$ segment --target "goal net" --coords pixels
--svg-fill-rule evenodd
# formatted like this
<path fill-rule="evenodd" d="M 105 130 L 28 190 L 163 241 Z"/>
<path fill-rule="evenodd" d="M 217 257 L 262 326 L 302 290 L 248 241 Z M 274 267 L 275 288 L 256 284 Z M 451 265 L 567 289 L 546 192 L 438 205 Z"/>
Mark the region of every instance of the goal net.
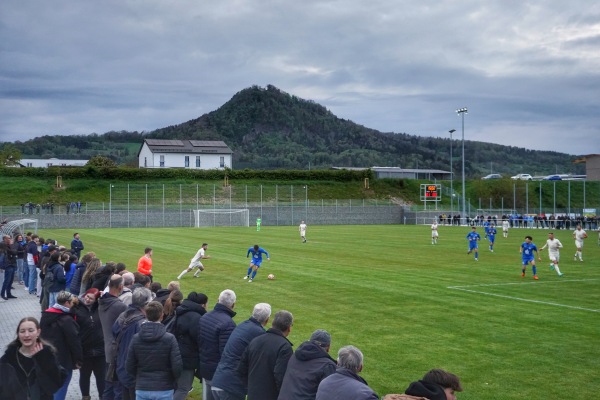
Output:
<path fill-rule="evenodd" d="M 194 210 L 195 220 L 195 227 L 220 226 L 218 227 L 231 226 L 238 226 L 249 227 L 249 209 L 200 209 Z"/>

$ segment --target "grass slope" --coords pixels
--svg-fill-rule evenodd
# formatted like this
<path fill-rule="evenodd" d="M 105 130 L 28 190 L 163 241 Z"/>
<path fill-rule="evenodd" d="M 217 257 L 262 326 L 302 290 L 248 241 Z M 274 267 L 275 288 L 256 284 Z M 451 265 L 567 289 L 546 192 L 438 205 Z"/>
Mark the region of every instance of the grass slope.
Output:
<path fill-rule="evenodd" d="M 520 276 L 519 246 L 526 234 L 531 234 L 540 248 L 548 235 L 546 230 L 511 229 L 509 238 L 498 237 L 494 254 L 489 252 L 485 243 L 481 243 L 479 262 L 466 255 L 468 229 L 457 227 L 440 227 L 440 244 L 431 246 L 429 226 L 308 226 L 308 244 L 301 243 L 296 227 L 263 227 L 259 233 L 252 228 L 162 229 L 100 229 L 79 231 L 87 250 L 95 251 L 103 261 L 123 261 L 133 270 L 146 245 L 154 248 L 154 275 L 164 286 L 184 269 L 203 241 L 209 242 L 207 254 L 212 256 L 200 278 L 195 280 L 189 274 L 180 282 L 184 295 L 193 290 L 207 293 L 211 310 L 220 291 L 226 288 L 234 289 L 238 297 L 236 323 L 247 319 L 255 303 L 268 301 L 275 311 L 285 308 L 294 314 L 295 322 L 290 338 L 295 348 L 317 328 L 327 329 L 333 337 L 331 353 L 334 358 L 341 346 L 352 344 L 361 349 L 366 357 L 362 375 L 380 395 L 400 392 L 431 368 L 443 368 L 460 375 L 465 390 L 460 399 L 540 399 L 562 398 L 566 392 L 571 399 L 592 399 L 600 390 L 597 373 L 600 369 L 600 253 L 595 232 L 591 232 L 584 251 L 585 263 L 573 262 L 574 245 L 569 231 L 555 232 L 564 245 L 561 268 L 565 275 L 562 279 L 549 270 L 546 251 L 538 268 L 539 281 L 533 281 L 529 267 L 525 279 Z M 255 281 L 250 284 L 243 280 L 248 262 L 245 257 L 247 248 L 256 243 L 271 253 L 271 262 L 265 261 Z M 69 230 L 42 230 L 40 235 L 68 243 L 73 232 Z M 199 398 L 200 389 L 197 383 L 192 398 Z M 277 280 L 267 281 L 267 273 L 274 273 Z"/>

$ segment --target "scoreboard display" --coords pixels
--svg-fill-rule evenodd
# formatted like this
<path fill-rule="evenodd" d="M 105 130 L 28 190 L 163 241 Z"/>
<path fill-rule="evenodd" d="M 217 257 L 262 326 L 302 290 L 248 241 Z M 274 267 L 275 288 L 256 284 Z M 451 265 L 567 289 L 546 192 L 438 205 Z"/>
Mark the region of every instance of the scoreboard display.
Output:
<path fill-rule="evenodd" d="M 420 192 L 421 201 L 427 202 L 428 201 L 434 201 L 436 202 L 441 201 L 441 184 L 421 184 L 421 188 Z"/>

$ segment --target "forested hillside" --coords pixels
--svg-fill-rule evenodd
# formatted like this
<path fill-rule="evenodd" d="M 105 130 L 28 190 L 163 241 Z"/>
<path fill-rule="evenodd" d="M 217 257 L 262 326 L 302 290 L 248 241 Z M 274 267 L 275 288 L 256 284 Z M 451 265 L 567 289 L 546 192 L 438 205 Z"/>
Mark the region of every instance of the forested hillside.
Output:
<path fill-rule="evenodd" d="M 22 158 L 89 158 L 95 155 L 106 155 L 120 164 L 137 165 L 137 152 L 144 138 L 224 140 L 234 152 L 233 168 L 270 169 L 280 168 L 291 169 L 327 168 L 333 166 L 351 167 L 394 166 L 405 168 L 431 168 L 449 170 L 450 138 L 420 137 L 403 133 L 383 133 L 337 117 L 324 107 L 312 101 L 301 99 L 270 85 L 265 88 L 254 86 L 240 91 L 218 109 L 188 122 L 147 132 L 116 131 L 85 136 L 45 136 L 14 144 L 22 153 Z M 473 141 L 465 141 L 465 166 L 468 177 L 477 177 L 492 172 L 508 175 L 524 172 L 539 175 L 561 172 L 583 173 L 583 166 L 571 164 L 575 156 L 556 152 L 540 151 Z M 454 140 L 455 174 L 460 170 L 460 140 Z"/>

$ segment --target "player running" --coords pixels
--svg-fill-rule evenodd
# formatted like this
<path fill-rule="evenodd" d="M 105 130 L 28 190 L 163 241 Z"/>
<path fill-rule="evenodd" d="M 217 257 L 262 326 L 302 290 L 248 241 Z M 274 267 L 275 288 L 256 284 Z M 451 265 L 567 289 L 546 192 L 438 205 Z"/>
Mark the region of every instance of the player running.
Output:
<path fill-rule="evenodd" d="M 255 277 L 257 273 L 258 268 L 260 268 L 262 261 L 262 254 L 265 254 L 267 261 L 270 261 L 270 257 L 267 251 L 257 245 L 253 245 L 255 246 L 249 248 L 247 254 L 247 259 L 251 253 L 252 257 L 247 273 L 247 275 L 243 278 L 244 280 L 248 279 L 248 282 L 251 283 Z"/>
<path fill-rule="evenodd" d="M 556 271 L 559 277 L 563 276 L 564 274 L 560 272 L 558 264 L 559 260 L 559 249 L 563 248 L 562 244 L 559 239 L 555 239 L 553 232 L 548 232 L 548 239 L 545 245 L 539 250 L 543 250 L 548 246 L 548 252 L 550 261 L 551 261 L 550 265 L 550 269 Z"/>
<path fill-rule="evenodd" d="M 437 244 L 438 236 L 439 238 L 438 228 L 438 224 L 436 219 L 434 219 L 432 224 L 431 227 L 431 234 L 432 244 Z"/>
<path fill-rule="evenodd" d="M 304 221 L 301 221 L 301 223 L 299 226 L 299 230 L 302 241 L 305 243 L 307 242 L 306 237 L 306 232 L 307 226 Z"/>
<path fill-rule="evenodd" d="M 211 256 L 204 254 L 207 249 L 207 243 L 203 243 L 201 247 L 197 252 L 195 256 L 191 260 L 189 266 L 185 270 L 181 272 L 177 278 L 179 281 L 187 273 L 191 271 L 195 268 L 199 269 L 194 273 L 193 277 L 198 279 L 199 274 L 204 270 L 204 266 L 201 262 L 202 259 L 209 259 Z"/>
<path fill-rule="evenodd" d="M 573 233 L 573 239 L 575 240 L 576 252 L 574 256 L 575 261 L 578 257 L 580 262 L 583 262 L 582 255 L 583 242 L 587 237 L 587 233 L 582 229 L 581 225 L 577 225 L 576 229 Z"/>
<path fill-rule="evenodd" d="M 472 226 L 472 231 L 468 234 L 467 234 L 466 238 L 469 242 L 469 249 L 467 254 L 471 254 L 471 252 L 474 252 L 474 255 L 475 261 L 478 261 L 478 245 L 477 241 L 480 241 L 481 239 L 480 235 L 476 231 L 477 228 L 474 226 Z"/>
<path fill-rule="evenodd" d="M 521 276 L 525 277 L 526 267 L 529 263 L 532 266 L 533 278 L 538 281 L 536 266 L 535 265 L 535 258 L 533 253 L 535 252 L 538 256 L 539 261 L 541 261 L 541 257 L 538 252 L 537 246 L 532 242 L 532 236 L 525 236 L 525 242 L 522 243 L 519 251 L 522 257 L 522 272 Z"/>
<path fill-rule="evenodd" d="M 494 224 L 489 224 L 491 225 L 487 228 L 486 235 L 488 239 L 489 243 L 489 249 L 492 253 L 494 251 L 493 248 L 495 241 L 495 235 L 497 234 L 497 230 L 495 228 Z"/>
<path fill-rule="evenodd" d="M 502 221 L 502 227 L 503 237 L 506 238 L 508 237 L 508 232 L 510 224 L 507 218 Z"/>

